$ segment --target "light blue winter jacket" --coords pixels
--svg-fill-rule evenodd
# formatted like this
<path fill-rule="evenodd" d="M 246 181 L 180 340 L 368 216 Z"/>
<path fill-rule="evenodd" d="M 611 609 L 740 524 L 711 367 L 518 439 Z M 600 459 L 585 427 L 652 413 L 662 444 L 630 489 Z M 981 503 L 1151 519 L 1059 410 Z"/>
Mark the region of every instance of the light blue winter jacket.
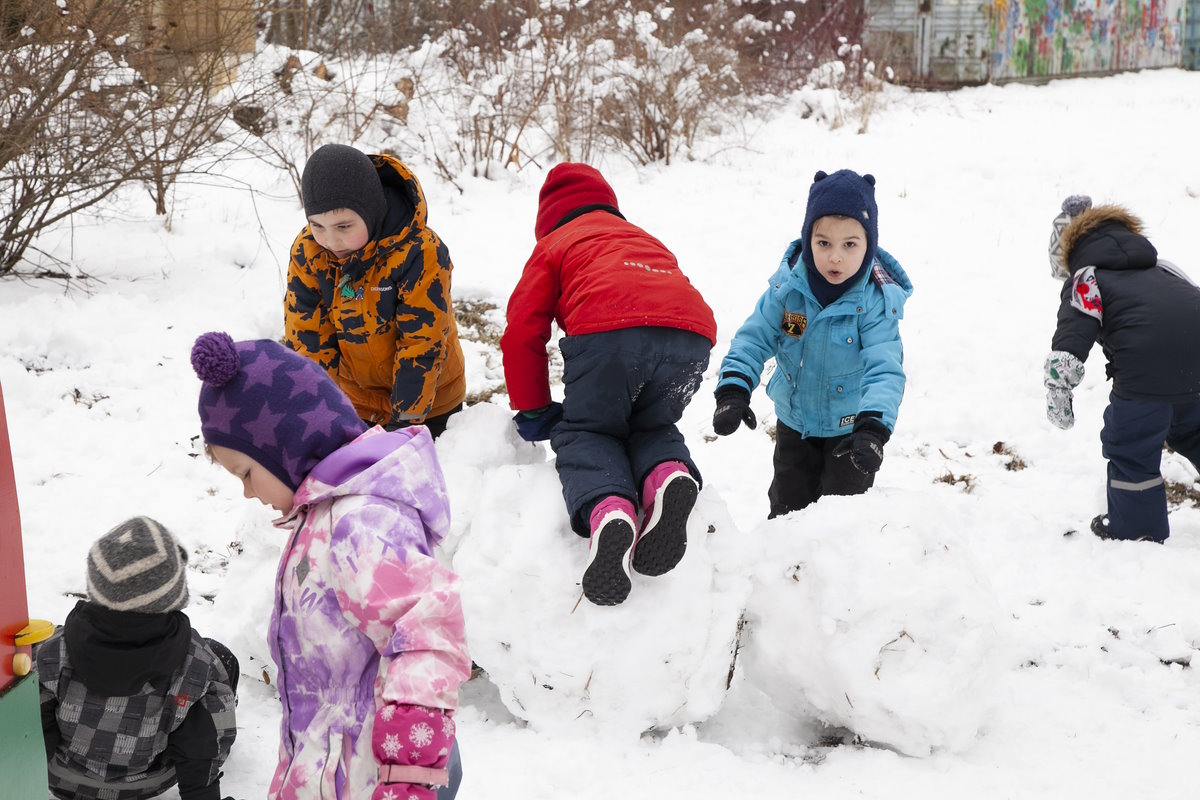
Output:
<path fill-rule="evenodd" d="M 898 328 L 905 302 L 912 292 L 911 282 L 899 263 L 880 247 L 872 270 L 867 271 L 839 298 L 823 309 L 809 287 L 807 272 L 799 256 L 802 239 L 790 243 L 780 265 L 752 313 L 737 332 L 721 365 L 718 388 L 735 384 L 752 392 L 759 382 L 766 361 L 773 357 L 777 363 L 766 389 L 780 421 L 805 436 L 832 437 L 850 433 L 858 412 L 878 411 L 886 428 L 893 430 L 905 385 L 902 344 Z M 734 372 L 754 381 L 751 386 L 730 374 Z"/>

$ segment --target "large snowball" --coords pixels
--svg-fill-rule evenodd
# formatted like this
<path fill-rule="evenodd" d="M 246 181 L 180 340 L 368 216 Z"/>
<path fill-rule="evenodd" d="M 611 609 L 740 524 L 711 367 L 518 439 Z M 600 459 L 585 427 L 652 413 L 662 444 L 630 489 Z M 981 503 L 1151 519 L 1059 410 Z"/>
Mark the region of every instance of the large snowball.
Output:
<path fill-rule="evenodd" d="M 850 730 L 863 739 L 912 755 L 926 755 L 935 750 L 959 751 L 971 746 L 986 721 L 1002 674 L 1008 669 L 1003 616 L 985 574 L 970 556 L 971 507 L 946 494 L 936 506 L 927 496 L 900 490 L 877 489 L 861 497 L 827 497 L 807 509 L 762 525 L 752 535 L 761 541 L 762 553 L 754 569 L 755 587 L 747 608 L 748 623 L 739 665 L 748 680 L 788 712 Z"/>
<path fill-rule="evenodd" d="M 570 531 L 557 474 L 551 462 L 511 464 L 512 454 L 501 447 L 471 454 L 471 470 L 453 462 L 467 454 L 455 446 L 442 458 L 454 500 L 455 528 L 462 526 L 452 563 L 460 576 L 471 657 L 486 670 L 509 711 L 541 729 L 591 725 L 634 737 L 644 731 L 704 720 L 717 711 L 727 686 L 737 623 L 750 586 L 746 577 L 725 571 L 721 550 L 737 536 L 716 493 L 702 492 L 689 522 L 689 547 L 681 564 L 665 576 L 650 578 L 634 574 L 632 595 L 618 607 L 599 607 L 582 598 L 580 585 L 589 543 Z M 476 430 L 477 435 L 504 438 L 505 432 Z M 470 486 L 452 485 L 458 479 L 470 481 Z"/>

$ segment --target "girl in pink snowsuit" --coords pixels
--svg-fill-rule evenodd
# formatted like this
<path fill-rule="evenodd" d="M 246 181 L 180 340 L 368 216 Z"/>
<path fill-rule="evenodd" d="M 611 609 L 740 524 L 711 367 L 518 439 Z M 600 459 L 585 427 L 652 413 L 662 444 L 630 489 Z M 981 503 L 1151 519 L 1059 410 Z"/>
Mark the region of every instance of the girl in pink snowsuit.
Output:
<path fill-rule="evenodd" d="M 204 441 L 213 459 L 243 481 L 246 496 L 272 506 L 283 515 L 275 524 L 290 533 L 280 561 L 269 640 L 283 706 L 280 758 L 269 791 L 270 800 L 435 800 L 451 800 L 457 789 L 458 767 L 453 718 L 459 686 L 471 673 L 456 575 L 432 557 L 432 548 L 450 528 L 444 483 L 429 432 L 420 425 L 391 432 L 378 427 L 367 430 L 347 398 L 317 364 L 270 340 L 235 342 L 223 332 L 199 336 L 192 350 L 192 363 L 202 383 L 199 406 Z"/>

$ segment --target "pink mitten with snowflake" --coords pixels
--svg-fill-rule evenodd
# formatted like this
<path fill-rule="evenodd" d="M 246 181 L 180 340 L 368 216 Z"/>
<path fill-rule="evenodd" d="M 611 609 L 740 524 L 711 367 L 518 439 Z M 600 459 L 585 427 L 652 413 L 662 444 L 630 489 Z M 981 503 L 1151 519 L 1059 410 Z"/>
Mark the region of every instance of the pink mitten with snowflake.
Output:
<path fill-rule="evenodd" d="M 436 787 L 448 784 L 447 764 L 455 735 L 455 728 L 451 715 L 442 710 L 420 706 L 388 703 L 377 711 L 372 738 L 373 752 L 379 763 L 379 779 L 371 800 L 435 800 Z"/>

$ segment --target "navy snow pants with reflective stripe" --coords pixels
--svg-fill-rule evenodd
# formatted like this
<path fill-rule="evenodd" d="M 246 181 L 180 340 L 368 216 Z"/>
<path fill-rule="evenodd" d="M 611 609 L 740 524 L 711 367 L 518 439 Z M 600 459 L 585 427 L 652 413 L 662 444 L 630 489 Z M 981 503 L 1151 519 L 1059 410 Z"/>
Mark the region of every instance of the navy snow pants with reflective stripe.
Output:
<path fill-rule="evenodd" d="M 712 345 L 706 337 L 686 330 L 657 327 L 639 327 L 565 337 L 559 343 L 564 362 L 563 419 L 552 429 L 551 444 L 573 530 L 581 536 L 589 535 L 587 513 L 596 500 L 609 495 L 620 495 L 639 506 L 640 484 L 655 465 L 671 460 L 684 462 L 698 482 L 701 476 L 676 425 L 701 382 Z"/>
<path fill-rule="evenodd" d="M 1102 452 L 1108 463 L 1108 481 L 1107 488 L 1109 531 L 1113 538 L 1164 541 L 1169 534 L 1165 488 L 1160 469 L 1163 442 L 1200 469 L 1200 401 L 1173 403 L 1126 399 L 1110 392 L 1110 403 L 1104 413 L 1104 426 L 1101 432 Z"/>

